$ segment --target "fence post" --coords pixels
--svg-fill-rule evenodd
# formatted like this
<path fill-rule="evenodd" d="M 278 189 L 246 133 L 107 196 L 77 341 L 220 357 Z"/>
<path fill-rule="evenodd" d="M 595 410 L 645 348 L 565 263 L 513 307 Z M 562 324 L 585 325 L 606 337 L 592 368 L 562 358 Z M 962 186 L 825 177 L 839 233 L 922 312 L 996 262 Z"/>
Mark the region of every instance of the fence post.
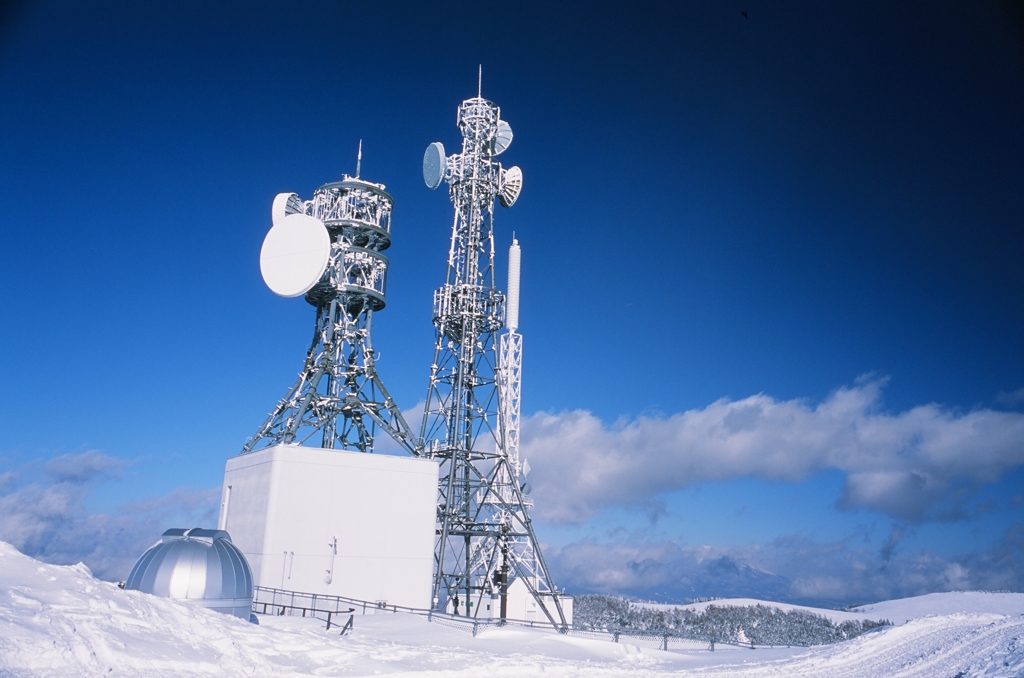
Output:
<path fill-rule="evenodd" d="M 477 633 L 478 624 L 475 620 L 473 623 L 473 627 L 472 632 L 473 637 L 476 637 Z"/>
<path fill-rule="evenodd" d="M 666 633 L 663 637 L 663 645 L 662 649 L 665 651 L 668 651 L 668 638 L 670 637 Z"/>
<path fill-rule="evenodd" d="M 620 634 L 617 630 L 615 633 L 614 631 L 614 641 L 615 643 L 619 643 L 619 640 Z"/>
<path fill-rule="evenodd" d="M 331 627 L 331 622 L 332 612 L 328 611 L 327 614 L 327 623 L 326 630 L 329 630 Z"/>

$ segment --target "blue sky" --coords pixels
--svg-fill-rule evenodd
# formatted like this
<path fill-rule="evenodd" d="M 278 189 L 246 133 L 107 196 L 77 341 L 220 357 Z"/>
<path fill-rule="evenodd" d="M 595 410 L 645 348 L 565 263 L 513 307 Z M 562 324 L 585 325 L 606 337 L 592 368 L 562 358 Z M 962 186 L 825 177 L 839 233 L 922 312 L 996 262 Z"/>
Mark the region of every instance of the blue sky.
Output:
<path fill-rule="evenodd" d="M 574 8 L 542 2 L 490 9 L 470 4 L 284 4 L 257 10 L 230 3 L 35 3 L 5 5 L 0 28 L 0 402 L 5 434 L 0 451 L 0 538 L 54 561 L 82 559 L 110 579 L 169 523 L 209 520 L 224 467 L 295 378 L 311 331 L 312 307 L 272 295 L 259 278 L 258 255 L 274 194 L 290 190 L 308 198 L 316 187 L 354 169 L 356 145 L 364 140 L 363 177 L 384 183 L 396 198 L 387 309 L 374 319 L 380 372 L 402 408 L 413 410 L 424 397 L 432 348 L 431 293 L 443 278 L 452 206 L 422 184 L 419 161 L 428 142 L 457 146 L 455 107 L 475 93 L 477 64 L 483 64 L 483 94 L 500 105 L 516 136 L 505 157 L 525 172 L 521 199 L 496 217 L 499 243 L 515 234 L 523 246 L 524 444 L 534 469 L 536 516 L 558 583 L 577 591 L 610 591 L 666 599 L 740 591 L 838 603 L 952 588 L 1024 588 L 1024 127 L 1024 13 L 1016 3 L 914 4 L 702 3 Z"/>

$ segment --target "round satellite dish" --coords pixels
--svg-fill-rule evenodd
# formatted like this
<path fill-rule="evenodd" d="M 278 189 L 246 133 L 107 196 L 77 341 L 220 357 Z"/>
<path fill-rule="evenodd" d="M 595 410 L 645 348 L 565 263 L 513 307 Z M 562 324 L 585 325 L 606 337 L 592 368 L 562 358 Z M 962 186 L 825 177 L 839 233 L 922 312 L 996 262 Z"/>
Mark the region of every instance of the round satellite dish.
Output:
<path fill-rule="evenodd" d="M 434 142 L 427 147 L 423 159 L 423 176 L 426 186 L 432 190 L 437 188 L 441 183 L 444 177 L 446 165 L 445 158 L 445 152 L 443 146 L 440 142 Z"/>
<path fill-rule="evenodd" d="M 503 207 L 508 208 L 512 206 L 516 201 L 521 191 L 523 178 L 521 170 L 516 165 L 508 169 L 503 171 L 501 186 L 498 196 L 500 202 Z"/>
<path fill-rule="evenodd" d="M 280 193 L 275 197 L 272 207 L 272 223 L 276 224 L 287 215 L 304 212 L 304 204 L 300 197 L 294 193 Z"/>
<path fill-rule="evenodd" d="M 330 257 L 331 247 L 330 235 L 320 220 L 304 214 L 291 214 L 281 218 L 270 230 L 265 238 L 260 255 L 260 267 L 265 283 L 275 294 L 285 297 L 295 297 L 305 294 L 319 281 L 326 269 Z"/>
<path fill-rule="evenodd" d="M 503 120 L 499 120 L 494 139 L 494 150 L 493 155 L 498 155 L 504 152 L 512 142 L 513 137 L 513 133 L 509 124 Z"/>

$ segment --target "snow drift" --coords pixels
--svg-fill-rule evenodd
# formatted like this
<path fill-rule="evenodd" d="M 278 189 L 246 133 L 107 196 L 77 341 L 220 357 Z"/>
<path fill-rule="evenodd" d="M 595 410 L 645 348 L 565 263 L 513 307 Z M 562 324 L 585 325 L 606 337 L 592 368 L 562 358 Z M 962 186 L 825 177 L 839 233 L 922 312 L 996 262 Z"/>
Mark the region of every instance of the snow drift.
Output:
<path fill-rule="evenodd" d="M 516 627 L 488 630 L 477 637 L 414 617 L 394 614 L 357 617 L 353 633 L 342 637 L 318 620 L 289 617 L 260 617 L 260 626 L 181 602 L 118 589 L 116 585 L 95 579 L 86 567 L 43 565 L 0 541 L 0 676 L 122 676 L 237 675 L 258 676 L 363 675 L 504 676 L 659 676 L 671 671 L 686 675 L 895 677 L 900 676 L 1021 676 L 1024 672 L 1024 594 L 946 594 L 884 603 L 880 613 L 894 620 L 925 605 L 933 613 L 898 626 L 870 632 L 849 641 L 821 647 L 677 653 Z M 959 613 L 967 600 L 975 609 Z"/>

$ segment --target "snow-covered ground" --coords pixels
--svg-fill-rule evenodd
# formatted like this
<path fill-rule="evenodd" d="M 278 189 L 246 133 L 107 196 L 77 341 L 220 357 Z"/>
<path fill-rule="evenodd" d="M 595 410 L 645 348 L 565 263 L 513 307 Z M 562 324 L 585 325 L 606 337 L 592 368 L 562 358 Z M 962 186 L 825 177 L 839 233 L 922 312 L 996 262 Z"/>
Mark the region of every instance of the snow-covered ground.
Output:
<path fill-rule="evenodd" d="M 864 614 L 872 619 L 885 618 L 896 624 L 901 624 L 913 619 L 931 615 L 949 615 L 958 613 L 977 614 L 998 614 L 1012 616 L 1024 616 L 1024 594 L 1013 594 L 970 591 L 966 592 L 938 593 L 897 600 L 883 602 L 855 607 L 852 611 Z"/>
<path fill-rule="evenodd" d="M 669 652 L 515 627 L 486 630 L 476 637 L 414 616 L 392 614 L 356 617 L 353 633 L 343 637 L 317 620 L 292 617 L 261 617 L 259 625 L 174 601 L 118 589 L 115 585 L 95 579 L 83 565 L 65 567 L 42 564 L 0 542 L 0 676 L 148 676 L 211 675 L 306 676 L 426 675 L 437 676 L 650 676 L 677 675 L 920 677 L 985 676 L 1024 676 L 1024 594 L 939 594 L 866 606 L 851 614 L 911 621 L 834 645 L 809 648 Z"/>

